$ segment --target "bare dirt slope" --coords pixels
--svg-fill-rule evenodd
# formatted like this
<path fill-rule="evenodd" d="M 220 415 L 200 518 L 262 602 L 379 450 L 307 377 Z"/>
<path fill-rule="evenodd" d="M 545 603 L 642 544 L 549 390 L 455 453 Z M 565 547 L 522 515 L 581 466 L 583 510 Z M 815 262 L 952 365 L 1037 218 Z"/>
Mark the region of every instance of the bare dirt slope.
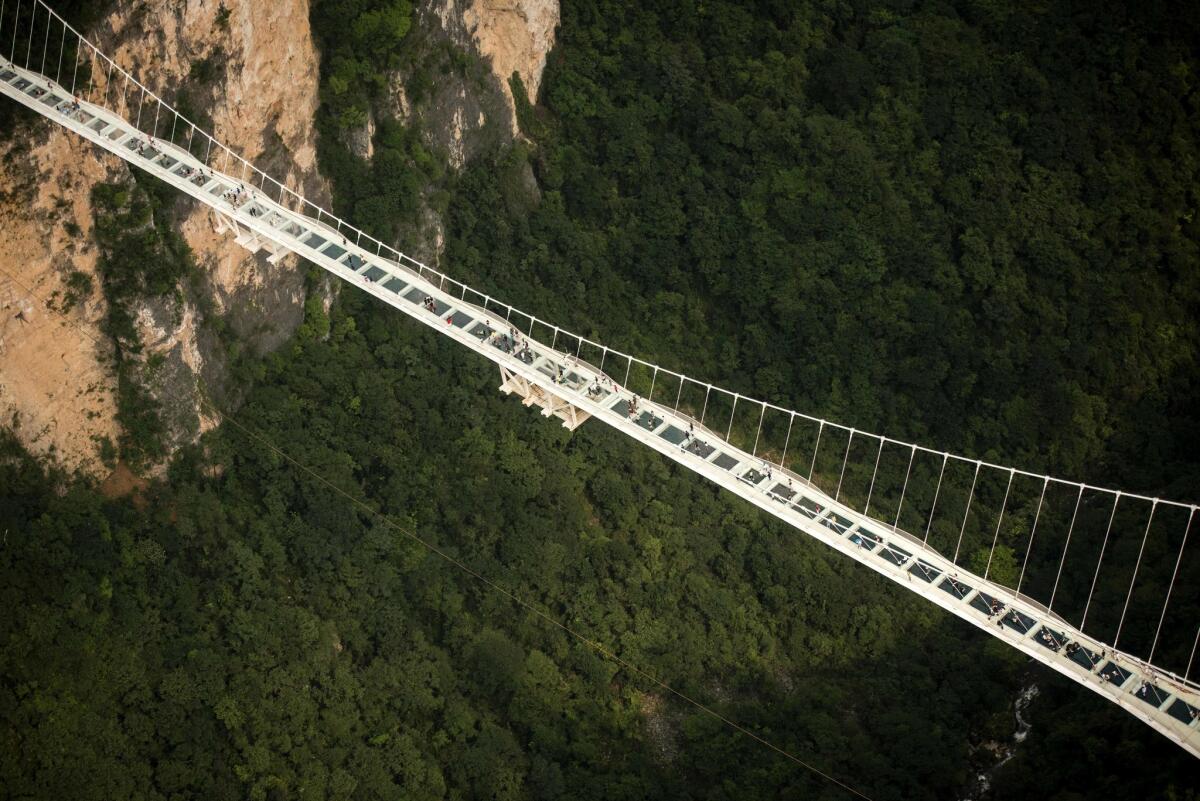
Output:
<path fill-rule="evenodd" d="M 116 437 L 113 377 L 99 325 L 105 311 L 95 271 L 97 252 L 91 241 L 91 192 L 96 183 L 128 179 L 130 167 L 39 120 L 28 130 L 14 132 L 0 152 L 0 265 L 33 294 L 0 275 L 0 415 L 8 426 L 15 412 L 17 436 L 37 454 L 54 454 L 63 466 L 99 476 L 108 471 L 97 458 L 99 441 Z M 317 53 L 309 30 L 308 0 L 225 0 L 221 3 L 192 0 L 125 0 L 91 34 L 116 61 L 172 103 L 184 99 L 210 119 L 218 137 L 320 203 L 328 194 L 317 174 L 313 119 L 318 100 Z M 305 283 L 292 258 L 272 266 L 238 248 L 227 235 L 217 234 L 206 209 L 182 198 L 177 209 L 180 228 L 204 273 L 205 305 L 224 317 L 228 328 L 251 348 L 266 352 L 286 339 L 302 319 Z M 195 400 L 197 381 L 220 385 L 227 360 L 214 336 L 206 334 L 199 299 L 184 292 L 178 297 L 149 299 L 136 312 L 146 357 L 161 362 L 144 380 L 151 393 L 172 407 L 169 425 L 173 445 L 186 441 L 209 424 Z M 72 326 L 35 298 L 62 297 L 73 272 L 91 277 L 96 291 L 69 311 Z"/>

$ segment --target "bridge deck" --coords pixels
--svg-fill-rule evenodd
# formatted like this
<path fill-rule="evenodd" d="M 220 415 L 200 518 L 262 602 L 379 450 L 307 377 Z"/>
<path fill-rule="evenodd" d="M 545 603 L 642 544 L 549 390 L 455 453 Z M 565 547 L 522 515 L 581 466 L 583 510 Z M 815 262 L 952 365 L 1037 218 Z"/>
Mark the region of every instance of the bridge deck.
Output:
<path fill-rule="evenodd" d="M 231 175 L 221 173 L 172 143 L 148 136 L 116 113 L 76 98 L 46 77 L 19 67 L 0 57 L 0 92 L 212 207 L 244 247 L 270 250 L 274 260 L 291 251 L 481 355 L 550 396 L 557 397 L 772 514 L 786 523 L 897 583 L 1124 708 L 1196 756 L 1200 756 L 1200 694 L 1193 685 L 1163 674 L 1131 655 L 1114 650 L 1079 631 L 1032 600 L 963 569 L 916 538 L 835 501 L 805 479 L 744 452 L 694 420 L 662 404 L 636 398 L 636 409 L 630 414 L 635 397 L 599 369 L 517 331 L 503 314 L 486 308 L 492 299 L 442 275 L 389 260 L 358 246 L 329 224 L 291 209 Z"/>

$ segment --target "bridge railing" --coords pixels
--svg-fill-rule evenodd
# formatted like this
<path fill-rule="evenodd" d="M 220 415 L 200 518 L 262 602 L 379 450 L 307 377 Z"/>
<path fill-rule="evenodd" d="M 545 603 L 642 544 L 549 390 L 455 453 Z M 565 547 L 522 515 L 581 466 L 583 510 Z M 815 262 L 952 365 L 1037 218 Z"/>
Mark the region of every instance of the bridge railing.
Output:
<path fill-rule="evenodd" d="M 1200 554 L 1185 550 L 1197 505 L 1072 481 L 864 431 L 701 381 L 585 337 L 499 300 L 413 258 L 346 221 L 304 196 L 298 178 L 294 188 L 266 173 L 185 116 L 102 51 L 41 0 L 0 0 L 0 53 L 13 63 L 38 72 L 71 94 L 119 115 L 149 137 L 186 149 L 210 169 L 232 176 L 291 210 L 318 221 L 327 231 L 417 274 L 498 316 L 527 336 L 575 359 L 586 359 L 617 382 L 690 417 L 715 438 L 731 441 L 796 479 L 811 484 L 923 547 L 940 553 L 1029 599 L 1064 619 L 1077 618 L 1079 630 L 1113 630 L 1112 636 L 1092 635 L 1118 649 L 1124 636 L 1146 653 L 1145 666 L 1192 687 L 1190 675 L 1200 637 L 1196 619 Z M 1148 545 L 1155 563 L 1148 581 L 1142 568 Z M 1166 650 L 1167 663 L 1153 663 Z M 1177 583 L 1189 592 L 1175 593 Z"/>

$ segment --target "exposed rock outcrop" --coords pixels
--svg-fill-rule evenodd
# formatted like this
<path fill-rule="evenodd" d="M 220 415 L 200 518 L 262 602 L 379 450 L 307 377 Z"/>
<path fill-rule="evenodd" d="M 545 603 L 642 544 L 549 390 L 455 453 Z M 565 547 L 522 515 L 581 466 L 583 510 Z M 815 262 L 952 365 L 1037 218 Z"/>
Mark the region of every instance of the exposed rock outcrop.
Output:
<path fill-rule="evenodd" d="M 519 73 L 532 103 L 535 99 L 559 20 L 559 0 L 420 0 L 415 4 L 413 31 L 409 34 L 412 66 L 391 76 L 389 101 L 383 112 L 418 130 L 429 149 L 444 156 L 449 167 L 456 172 L 481 155 L 513 140 L 519 134 L 510 83 L 513 72 Z M 438 265 L 444 241 L 444 222 L 430 199 L 440 187 L 426 186 L 419 213 L 402 227 L 400 246 L 420 260 Z M 351 147 L 362 156 L 362 147 Z M 362 140 L 358 133 L 350 141 Z"/>
<path fill-rule="evenodd" d="M 93 220 L 89 191 L 96 183 L 115 179 L 123 168 L 116 157 L 80 158 L 79 143 L 45 125 L 34 131 L 18 130 L 0 149 L 0 310 L 0 415 L 33 454 L 56 457 L 64 467 L 96 474 L 105 469 L 97 457 L 100 440 L 116 441 L 116 381 L 111 369 L 112 345 L 99 331 L 106 308 L 95 279 L 97 251 L 91 240 Z"/>
<path fill-rule="evenodd" d="M 5 169 L 0 175 L 0 266 L 21 282 L 0 278 L 0 338 L 0 411 L 7 425 L 16 413 L 18 437 L 36 453 L 54 454 L 65 467 L 98 476 L 107 470 L 98 458 L 100 441 L 116 439 L 114 380 L 106 341 L 98 326 L 105 312 L 96 274 L 96 250 L 91 241 L 90 193 L 96 184 L 128 178 L 129 166 L 40 120 L 29 135 L 42 143 L 29 148 L 27 134 L 14 131 L 3 154 Z M 121 0 L 93 34 L 103 50 L 171 103 L 184 99 L 211 121 L 216 137 L 317 202 L 326 202 L 328 192 L 317 175 L 313 120 L 318 101 L 318 58 L 309 27 L 308 0 L 223 0 Z M 171 444 L 178 445 L 212 422 L 201 413 L 195 390 L 199 380 L 220 390 L 226 366 L 224 349 L 205 325 L 205 311 L 218 314 L 243 345 L 260 352 L 279 346 L 301 322 L 305 280 L 290 257 L 273 266 L 239 248 L 227 234 L 217 233 L 206 209 L 181 196 L 173 213 L 205 276 L 200 298 L 188 287 L 175 297 L 145 298 L 135 314 L 148 368 L 139 374 L 149 391 L 162 401 Z M 37 298 L 66 297 L 71 274 L 86 275 L 97 289 L 69 311 L 70 324 Z M 21 303 L 33 307 L 18 318 Z"/>
<path fill-rule="evenodd" d="M 528 93 L 528 101 L 535 104 L 547 56 L 553 45 L 560 18 L 559 0 L 472 0 L 463 13 L 463 19 L 480 53 L 489 60 L 494 74 L 505 89 L 511 108 L 513 103 L 509 79 L 514 72 L 519 74 Z M 516 130 L 514 117 L 514 135 Z"/>
<path fill-rule="evenodd" d="M 110 469 L 100 460 L 101 443 L 118 441 L 112 347 L 99 327 L 107 312 L 96 270 L 90 197 L 95 184 L 128 180 L 130 167 L 40 120 L 0 145 L 0 268 L 15 278 L 0 277 L 0 416 L 35 453 L 53 455 L 63 466 L 100 477 Z M 327 205 L 328 190 L 317 173 L 313 119 L 318 105 L 318 57 L 309 28 L 308 0 L 117 0 L 114 9 L 92 33 L 103 49 L 168 101 L 198 109 L 202 124 L 255 163 L 316 202 Z M 139 379 L 162 404 L 171 447 L 186 441 L 214 422 L 203 415 L 196 389 L 202 384 L 219 396 L 228 371 L 226 347 L 208 324 L 216 314 L 240 346 L 262 353 L 281 344 L 303 320 L 304 278 L 291 258 L 272 266 L 261 256 L 250 256 L 216 228 L 208 210 L 181 196 L 170 212 L 201 267 L 204 280 L 171 296 L 141 299 L 133 312 L 142 348 Z M 388 113 L 417 128 L 455 170 L 518 132 L 508 78 L 517 71 L 534 101 L 559 17 L 558 0 L 417 0 L 412 40 L 423 75 L 394 75 Z M 406 223 L 402 244 L 424 260 L 437 262 L 444 242 L 443 219 L 429 199 L 438 189 L 431 185 L 416 217 Z M 352 148 L 370 160 L 374 120 L 369 120 Z M 47 298 L 67 316 L 46 307 Z"/>

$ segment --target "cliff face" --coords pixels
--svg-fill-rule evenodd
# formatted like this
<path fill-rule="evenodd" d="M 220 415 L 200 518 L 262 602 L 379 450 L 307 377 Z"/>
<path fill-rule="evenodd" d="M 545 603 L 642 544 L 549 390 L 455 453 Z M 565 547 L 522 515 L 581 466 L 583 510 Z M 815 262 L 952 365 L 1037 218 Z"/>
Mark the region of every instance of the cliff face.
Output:
<path fill-rule="evenodd" d="M 33 453 L 53 454 L 63 466 L 97 476 L 109 470 L 99 459 L 101 441 L 117 439 L 115 384 L 109 343 L 98 327 L 105 314 L 92 239 L 91 189 L 98 183 L 128 181 L 130 167 L 39 119 L 29 131 L 15 131 L 0 151 L 0 267 L 15 279 L 0 276 L 0 412 Z M 327 193 L 317 174 L 312 119 L 317 106 L 317 55 L 308 25 L 308 0 L 223 0 L 135 0 L 119 3 L 93 36 L 116 61 L 172 103 L 184 102 L 211 118 L 216 137 L 317 202 L 325 202 Z M 273 266 L 239 248 L 227 235 L 217 233 L 206 209 L 181 196 L 170 212 L 197 259 L 203 278 L 199 287 L 184 287 L 174 296 L 137 299 L 132 310 L 143 346 L 138 380 L 162 405 L 170 447 L 188 440 L 210 423 L 201 415 L 196 392 L 199 381 L 218 392 L 225 380 L 226 349 L 206 323 L 217 315 L 242 345 L 261 352 L 272 349 L 287 338 L 303 318 L 304 281 L 293 256 Z M 44 306 L 49 298 L 71 321 Z"/>
<path fill-rule="evenodd" d="M 80 158 L 78 143 L 45 125 L 37 143 L 21 137 L 21 130 L 0 151 L 0 308 L 0 414 L 33 453 L 58 457 L 64 466 L 94 473 L 103 469 L 96 457 L 99 438 L 116 439 L 116 380 L 110 368 L 113 346 L 99 331 L 106 309 L 100 294 L 94 290 L 97 252 L 91 240 L 93 218 L 89 198 L 92 185 L 118 178 L 121 168 L 116 158 Z"/>
<path fill-rule="evenodd" d="M 34 453 L 53 456 L 66 468 L 101 477 L 111 471 L 112 459 L 102 460 L 103 443 L 119 441 L 117 381 L 113 367 L 114 348 L 100 328 L 108 309 L 100 289 L 90 196 L 97 183 L 129 183 L 132 168 L 39 119 L 0 143 L 0 351 L 0 417 Z M 91 35 L 117 62 L 174 105 L 196 110 L 189 115 L 253 162 L 326 207 L 329 192 L 317 173 L 313 121 L 318 103 L 318 57 L 309 28 L 309 0 L 121 0 Z M 211 425 L 198 401 L 198 386 L 220 399 L 227 381 L 230 344 L 262 353 L 280 345 L 302 321 L 305 283 L 293 257 L 273 265 L 240 249 L 201 206 L 181 196 L 166 210 L 197 258 L 201 278 L 172 295 L 134 299 L 130 310 L 142 348 L 132 375 L 160 403 L 169 451 Z M 394 75 L 389 113 L 419 130 L 454 170 L 517 134 L 509 77 L 517 71 L 534 101 L 559 17 L 558 0 L 417 0 L 412 38 L 426 74 L 424 96 L 410 100 L 406 87 L 414 75 Z M 431 203 L 425 201 L 415 219 L 406 222 L 402 245 L 429 262 L 437 262 L 443 244 L 442 221 Z M 370 158 L 372 125 L 369 121 L 357 151 Z M 468 54 L 468 67 L 450 51 Z"/>
<path fill-rule="evenodd" d="M 548 52 L 553 46 L 556 29 L 560 20 L 559 0 L 472 0 L 462 16 L 480 53 L 490 61 L 493 72 L 504 88 L 511 109 L 514 105 L 508 80 L 515 71 L 520 75 L 528 93 L 528 101 L 535 104 Z M 517 133 L 514 116 L 513 133 Z"/>
<path fill-rule="evenodd" d="M 389 106 L 384 110 L 406 125 L 415 127 L 432 152 L 443 154 L 449 167 L 456 172 L 478 157 L 510 142 L 519 134 L 509 80 L 515 71 L 521 76 L 531 102 L 535 102 L 542 75 L 560 17 L 558 0 L 419 0 L 414 3 L 414 26 L 409 35 L 413 65 L 391 76 Z M 430 200 L 442 187 L 430 186 L 424 189 L 420 212 L 402 226 L 400 247 L 428 264 L 438 265 L 445 240 L 441 216 Z M 370 135 L 375 123 L 369 119 L 365 128 L 350 135 L 348 143 L 361 158 L 371 158 Z"/>

